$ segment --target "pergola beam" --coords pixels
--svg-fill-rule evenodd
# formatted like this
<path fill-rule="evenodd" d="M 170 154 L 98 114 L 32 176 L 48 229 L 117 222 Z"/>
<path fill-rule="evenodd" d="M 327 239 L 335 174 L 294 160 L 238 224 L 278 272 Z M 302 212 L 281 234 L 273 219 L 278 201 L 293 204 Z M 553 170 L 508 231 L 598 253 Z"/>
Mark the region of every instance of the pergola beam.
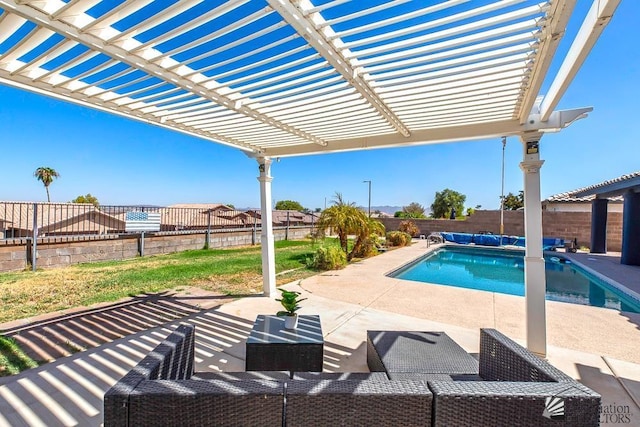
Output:
<path fill-rule="evenodd" d="M 577 120 L 585 117 L 592 110 L 591 106 L 579 109 L 555 111 L 546 122 L 542 122 L 537 114 L 531 115 L 525 124 L 521 125 L 518 120 L 512 119 L 446 127 L 438 127 L 416 131 L 399 143 L 396 135 L 389 134 L 359 138 L 355 138 L 331 141 L 320 153 L 327 153 L 367 149 L 422 145 L 449 142 L 478 140 L 506 136 L 518 136 L 528 132 L 556 132 L 568 126 Z M 295 147 L 265 149 L 264 153 L 272 157 L 283 157 L 314 154 L 318 154 L 318 147 L 302 146 L 293 146 Z"/>
<path fill-rule="evenodd" d="M 574 8 L 576 0 L 556 0 L 551 5 L 551 10 L 548 12 L 549 18 L 543 25 L 543 32 L 530 74 L 531 78 L 525 83 L 524 94 L 520 107 L 518 117 L 520 121 L 523 125 L 531 113 L 548 70 L 555 55 L 556 50 L 565 31 L 566 26 Z"/>
<path fill-rule="evenodd" d="M 348 58 L 350 54 L 349 50 L 341 46 L 342 41 L 335 37 L 335 32 L 318 13 L 307 15 L 305 11 L 314 8 L 309 0 L 302 0 L 297 3 L 297 7 L 289 2 L 283 2 L 276 0 L 268 0 L 268 2 L 298 33 L 303 35 L 311 46 L 338 72 L 350 83 L 361 96 L 383 116 L 387 122 L 406 138 L 410 135 L 409 129 L 393 112 L 371 87 L 361 74 L 363 70 L 358 70 Z"/>
<path fill-rule="evenodd" d="M 540 111 L 541 118 L 544 122 L 547 120 L 568 88 L 604 29 L 608 24 L 621 0 L 599 0 L 594 1 L 585 19 L 562 64 L 541 104 Z"/>

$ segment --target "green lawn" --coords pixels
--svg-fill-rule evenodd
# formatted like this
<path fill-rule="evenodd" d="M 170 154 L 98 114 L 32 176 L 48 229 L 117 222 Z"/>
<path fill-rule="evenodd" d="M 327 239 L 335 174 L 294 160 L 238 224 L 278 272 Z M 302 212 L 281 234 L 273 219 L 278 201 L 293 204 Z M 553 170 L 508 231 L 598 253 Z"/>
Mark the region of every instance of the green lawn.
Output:
<path fill-rule="evenodd" d="M 101 302 L 115 302 L 125 297 L 193 286 L 224 295 L 240 296 L 262 292 L 261 248 L 257 246 L 227 250 L 198 250 L 122 261 L 90 263 L 55 269 L 32 272 L 0 273 L 0 323 L 26 318 L 70 308 L 90 305 Z M 305 260 L 313 255 L 319 244 L 308 241 L 276 241 L 276 265 L 277 281 L 279 285 L 315 274 L 316 272 L 306 267 Z M 0 377 L 14 374 L 39 365 L 25 354 L 14 340 L 0 335 Z M 334 239 L 325 239 L 324 245 L 338 245 Z"/>
<path fill-rule="evenodd" d="M 262 292 L 261 248 L 256 246 L 237 249 L 219 250 L 197 250 L 165 255 L 145 257 L 122 261 L 90 263 L 55 269 L 32 272 L 0 273 L 0 323 L 70 308 L 102 302 L 116 301 L 125 297 L 191 286 L 226 295 L 239 296 Z M 304 259 L 311 257 L 318 245 L 308 241 L 276 241 L 276 273 L 295 270 L 278 276 L 278 285 L 315 274 L 313 270 L 306 268 Z M 338 244 L 332 239 L 326 239 L 324 244 Z"/>

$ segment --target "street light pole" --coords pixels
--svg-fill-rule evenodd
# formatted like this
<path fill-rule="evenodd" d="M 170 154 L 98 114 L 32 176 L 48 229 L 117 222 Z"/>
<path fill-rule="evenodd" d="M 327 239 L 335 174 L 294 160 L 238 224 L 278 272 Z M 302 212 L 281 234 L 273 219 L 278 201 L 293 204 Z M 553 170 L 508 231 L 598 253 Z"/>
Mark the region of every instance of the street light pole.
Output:
<path fill-rule="evenodd" d="M 363 183 L 368 183 L 368 213 L 369 219 L 371 216 L 371 187 L 372 181 L 370 180 L 364 180 Z"/>

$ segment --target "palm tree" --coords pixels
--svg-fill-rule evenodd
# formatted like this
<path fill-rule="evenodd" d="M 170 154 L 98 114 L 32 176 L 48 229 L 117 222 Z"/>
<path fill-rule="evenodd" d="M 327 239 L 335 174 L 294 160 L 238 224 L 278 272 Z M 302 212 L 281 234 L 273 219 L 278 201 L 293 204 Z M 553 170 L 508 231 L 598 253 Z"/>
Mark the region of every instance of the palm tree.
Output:
<path fill-rule="evenodd" d="M 319 230 L 324 230 L 331 228 L 337 233 L 341 247 L 347 256 L 347 260 L 351 260 L 356 255 L 360 253 L 365 241 L 372 234 L 384 234 L 384 226 L 379 222 L 371 219 L 361 210 L 354 206 L 355 204 L 346 202 L 340 193 L 336 193 L 334 200 L 334 205 L 324 210 L 321 215 L 318 224 Z M 356 239 L 351 252 L 348 251 L 348 235 L 355 235 Z"/>
<path fill-rule="evenodd" d="M 50 201 L 49 186 L 53 181 L 54 179 L 60 177 L 59 173 L 52 168 L 48 167 L 38 167 L 34 173 L 34 175 L 38 180 L 42 182 L 46 190 L 48 203 Z"/>

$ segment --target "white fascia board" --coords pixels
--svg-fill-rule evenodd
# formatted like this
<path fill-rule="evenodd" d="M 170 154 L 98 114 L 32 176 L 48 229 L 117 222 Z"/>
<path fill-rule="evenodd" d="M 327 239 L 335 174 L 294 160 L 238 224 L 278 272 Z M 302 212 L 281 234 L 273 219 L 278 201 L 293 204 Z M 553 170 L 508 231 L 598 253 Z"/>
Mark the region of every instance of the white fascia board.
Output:
<path fill-rule="evenodd" d="M 546 121 L 549 117 L 557 105 L 603 31 L 609 22 L 621 0 L 599 0 L 594 1 L 577 34 L 562 64 L 540 106 L 540 112 L 542 121 Z"/>

